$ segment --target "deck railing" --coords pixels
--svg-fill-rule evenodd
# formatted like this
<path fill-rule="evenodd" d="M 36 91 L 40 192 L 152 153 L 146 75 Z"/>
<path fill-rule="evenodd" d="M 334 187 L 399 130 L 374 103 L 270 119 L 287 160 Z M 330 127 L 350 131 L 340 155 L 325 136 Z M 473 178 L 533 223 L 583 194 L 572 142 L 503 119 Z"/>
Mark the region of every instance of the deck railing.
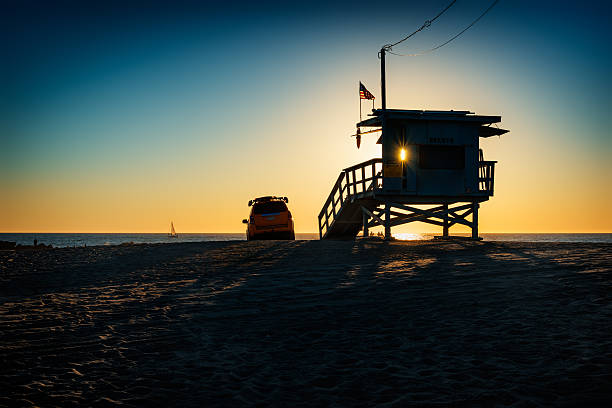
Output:
<path fill-rule="evenodd" d="M 365 197 L 367 193 L 374 191 L 381 190 L 383 181 L 382 172 L 382 159 L 376 158 L 345 169 L 339 175 L 318 217 L 319 233 L 321 238 L 325 235 L 330 228 L 344 204 L 348 201 L 351 202 L 356 199 Z M 496 161 L 479 161 L 478 180 L 478 193 L 485 193 L 488 195 L 493 195 L 494 187 L 494 170 Z"/>
<path fill-rule="evenodd" d="M 340 174 L 318 217 L 320 239 L 327 232 L 337 216 L 344 203 L 364 196 L 368 192 L 382 188 L 382 158 L 376 158 L 350 167 L 343 170 Z"/>
<path fill-rule="evenodd" d="M 496 161 L 479 161 L 479 169 L 478 184 L 479 192 L 484 192 L 492 196 L 494 191 L 494 173 L 495 165 Z"/>

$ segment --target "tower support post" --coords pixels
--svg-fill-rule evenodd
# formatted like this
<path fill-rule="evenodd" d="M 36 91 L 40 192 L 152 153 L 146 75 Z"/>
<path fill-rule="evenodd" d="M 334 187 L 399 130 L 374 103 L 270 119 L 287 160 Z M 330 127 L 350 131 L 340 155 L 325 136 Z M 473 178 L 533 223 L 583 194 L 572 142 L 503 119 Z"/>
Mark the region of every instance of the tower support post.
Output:
<path fill-rule="evenodd" d="M 363 235 L 364 237 L 368 237 L 369 235 L 369 228 L 368 224 L 369 220 L 369 216 L 367 215 L 365 211 L 362 211 L 363 229 Z"/>
<path fill-rule="evenodd" d="M 390 240 L 391 238 L 391 204 L 387 201 L 385 204 L 385 208 L 384 227 L 385 231 L 384 235 L 385 235 L 384 239 L 386 240 Z"/>
<path fill-rule="evenodd" d="M 448 205 L 446 202 L 443 206 L 444 215 L 443 224 L 443 237 L 445 237 L 445 238 L 449 236 L 449 226 Z"/>
<path fill-rule="evenodd" d="M 472 239 L 478 239 L 478 215 L 479 203 L 477 202 L 473 202 L 472 205 Z"/>

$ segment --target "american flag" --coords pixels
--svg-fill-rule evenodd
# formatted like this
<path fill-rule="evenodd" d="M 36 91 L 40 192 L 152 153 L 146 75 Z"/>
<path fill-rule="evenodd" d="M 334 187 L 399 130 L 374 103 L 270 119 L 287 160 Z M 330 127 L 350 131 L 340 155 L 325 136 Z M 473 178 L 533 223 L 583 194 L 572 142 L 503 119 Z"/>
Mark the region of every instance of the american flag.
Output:
<path fill-rule="evenodd" d="M 363 99 L 372 100 L 376 98 L 366 89 L 364 85 L 360 82 L 359 85 L 360 85 L 359 90 L 360 95 L 360 99 Z"/>

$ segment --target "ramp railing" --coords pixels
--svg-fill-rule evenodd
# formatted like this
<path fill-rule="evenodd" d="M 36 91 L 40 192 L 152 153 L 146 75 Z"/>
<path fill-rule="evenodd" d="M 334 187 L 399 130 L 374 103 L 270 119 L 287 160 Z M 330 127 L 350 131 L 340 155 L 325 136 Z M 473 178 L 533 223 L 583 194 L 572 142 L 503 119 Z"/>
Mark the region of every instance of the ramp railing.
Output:
<path fill-rule="evenodd" d="M 495 165 L 496 161 L 479 161 L 479 171 L 478 184 L 479 192 L 484 192 L 491 196 L 493 195 L 494 189 L 494 173 Z"/>
<path fill-rule="evenodd" d="M 318 221 L 320 238 L 323 238 L 328 232 L 340 213 L 344 205 L 348 202 L 352 202 L 356 199 L 365 197 L 368 194 L 382 188 L 382 159 L 376 158 L 345 169 L 339 175 L 318 217 Z"/>

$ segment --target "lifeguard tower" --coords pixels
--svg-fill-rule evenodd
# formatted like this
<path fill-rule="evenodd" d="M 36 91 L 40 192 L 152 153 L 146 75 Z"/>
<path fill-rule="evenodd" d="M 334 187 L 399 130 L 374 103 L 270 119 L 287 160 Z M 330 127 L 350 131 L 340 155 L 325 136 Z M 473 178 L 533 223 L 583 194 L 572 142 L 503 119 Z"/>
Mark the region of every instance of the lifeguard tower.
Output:
<path fill-rule="evenodd" d="M 363 236 L 369 236 L 369 228 L 378 225 L 383 226 L 385 239 L 391 239 L 391 227 L 417 221 L 442 226 L 442 238 L 449 238 L 449 229 L 457 223 L 471 227 L 471 239 L 478 240 L 478 205 L 493 196 L 495 161 L 485 161 L 483 153 L 479 146 L 479 139 L 504 134 L 509 131 L 490 126 L 501 121 L 501 116 L 480 116 L 468 111 L 430 111 L 386 109 L 385 54 L 392 48 L 389 44 L 380 49 L 382 109 L 373 109 L 370 118 L 357 123 L 358 139 L 363 134 L 380 131 L 381 135 L 377 143 L 382 144 L 382 156 L 344 169 L 340 174 L 318 217 L 319 234 L 321 239 L 352 239 L 363 229 Z M 375 129 L 361 133 L 361 127 Z"/>
<path fill-rule="evenodd" d="M 396 42 L 384 45 L 378 53 L 381 65 L 381 89 L 382 109 L 372 109 L 371 118 L 357 122 L 357 147 L 363 134 L 381 131 L 378 143 L 382 144 L 382 156 L 345 169 L 340 174 L 318 217 L 320 238 L 353 239 L 361 229 L 366 237 L 371 226 L 383 225 L 385 238 L 390 239 L 392 226 L 418 221 L 442 226 L 442 238 L 449 238 L 449 229 L 456 224 L 462 224 L 472 229 L 471 239 L 478 239 L 478 215 L 479 205 L 493 196 L 495 161 L 485 161 L 479 142 L 480 138 L 504 134 L 509 131 L 492 126 L 501 121 L 501 116 L 480 116 L 468 111 L 431 111 L 386 109 L 385 57 L 387 53 L 399 55 L 391 51 L 394 47 L 430 25 L 454 3 L 451 4 L 411 34 Z M 457 35 L 441 45 L 416 55 L 434 51 L 449 43 L 468 29 L 493 7 L 495 2 L 481 16 Z M 360 82 L 360 94 L 365 99 L 375 99 Z M 366 132 L 360 132 L 362 128 L 375 128 Z"/>
<path fill-rule="evenodd" d="M 504 134 L 507 130 L 489 126 L 501 121 L 501 116 L 480 116 L 467 111 L 432 111 L 381 109 L 372 111 L 372 117 L 356 124 L 360 128 L 375 128 L 383 132 L 378 141 L 382 146 L 382 156 L 345 169 L 340 174 L 318 217 L 320 239 L 353 239 L 362 229 L 364 237 L 368 235 L 369 228 L 378 225 L 384 226 L 385 238 L 390 238 L 393 226 L 419 221 L 442 226 L 442 237 L 449 237 L 449 229 L 457 223 L 471 227 L 472 239 L 478 239 L 478 213 L 479 205 L 493 195 L 495 161 L 485 161 L 478 139 Z"/>

